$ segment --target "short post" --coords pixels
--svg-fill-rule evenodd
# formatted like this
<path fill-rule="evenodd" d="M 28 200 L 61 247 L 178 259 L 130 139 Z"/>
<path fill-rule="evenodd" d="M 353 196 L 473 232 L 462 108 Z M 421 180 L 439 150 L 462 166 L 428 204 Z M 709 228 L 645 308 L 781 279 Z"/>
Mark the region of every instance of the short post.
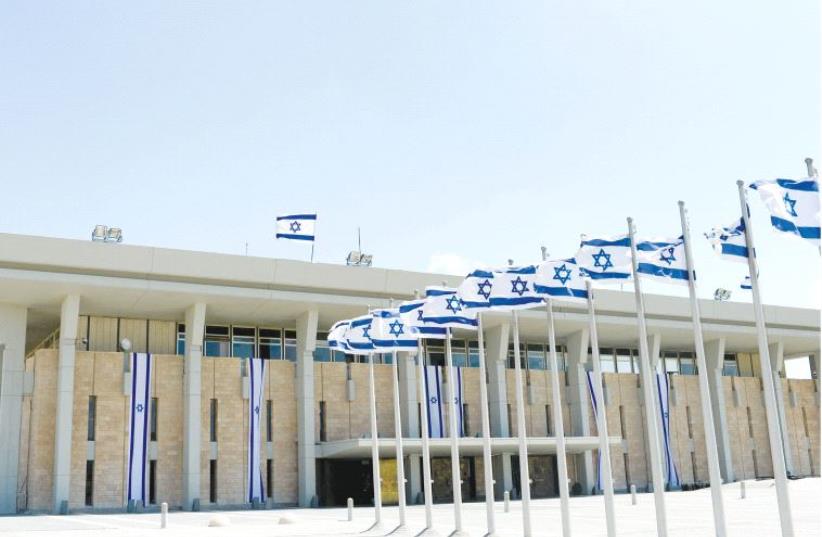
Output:
<path fill-rule="evenodd" d="M 510 492 L 506 490 L 505 492 L 504 490 L 504 512 L 509 512 L 510 508 Z"/>
<path fill-rule="evenodd" d="M 740 499 L 745 499 L 746 497 L 746 487 L 744 479 L 743 481 L 740 481 Z"/>
<path fill-rule="evenodd" d="M 347 520 L 349 521 L 353 521 L 353 509 L 354 503 L 353 498 L 349 497 L 347 500 Z"/>
<path fill-rule="evenodd" d="M 168 507 L 168 503 L 166 502 L 162 502 L 161 505 L 161 529 L 165 529 L 167 526 Z"/>
<path fill-rule="evenodd" d="M 632 506 L 637 504 L 636 488 L 636 485 L 631 483 L 630 488 Z"/>

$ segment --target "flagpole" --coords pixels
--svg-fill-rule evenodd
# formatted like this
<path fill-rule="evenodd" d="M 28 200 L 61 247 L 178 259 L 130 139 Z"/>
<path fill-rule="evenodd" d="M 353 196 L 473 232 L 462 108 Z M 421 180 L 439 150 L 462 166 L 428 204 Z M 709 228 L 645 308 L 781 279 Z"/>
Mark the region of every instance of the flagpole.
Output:
<path fill-rule="evenodd" d="M 627 220 L 629 232 L 632 262 L 632 270 L 637 312 L 643 396 L 645 403 L 645 415 L 648 434 L 650 458 L 656 514 L 657 532 L 659 537 L 667 537 L 667 517 L 665 501 L 665 493 L 659 439 L 656 396 L 653 389 L 653 372 L 651 371 L 644 306 L 638 269 L 637 254 L 633 219 L 629 216 Z"/>
<path fill-rule="evenodd" d="M 725 537 L 727 533 L 722 492 L 722 480 L 719 462 L 716 433 L 714 424 L 708 376 L 699 305 L 696 288 L 696 275 L 692 256 L 690 232 L 687 217 L 687 210 L 683 201 L 678 201 L 684 244 L 694 336 L 701 407 L 706 443 L 707 457 L 712 499 L 715 531 L 717 537 Z"/>
<path fill-rule="evenodd" d="M 426 527 L 423 533 L 433 533 L 432 510 L 432 487 L 429 436 L 428 400 L 424 385 L 425 381 L 425 358 L 422 339 L 418 339 L 418 389 L 419 399 L 421 403 L 420 415 L 421 421 L 421 439 L 423 474 L 423 490 L 425 506 L 425 511 Z"/>
<path fill-rule="evenodd" d="M 557 446 L 558 480 L 562 521 L 562 536 L 571 537 L 569 501 L 568 478 L 566 451 L 566 444 L 563 419 L 563 408 L 561 404 L 558 362 L 556 352 L 556 344 L 554 318 L 552 302 L 551 298 L 545 298 L 548 327 L 548 336 L 550 349 L 549 356 L 551 375 L 551 382 L 553 413 L 553 418 L 555 425 L 554 433 Z"/>
<path fill-rule="evenodd" d="M 758 280 L 758 272 L 752 231 L 744 187 L 744 182 L 740 180 L 737 183 L 743 221 L 745 225 L 745 235 L 756 325 L 759 354 L 771 454 L 781 527 L 782 537 L 790 537 L 794 535 L 785 462 L 777 409 L 773 376 L 770 359 L 766 330 Z"/>
<path fill-rule="evenodd" d="M 478 340 L 481 418 L 483 442 L 483 459 L 484 481 L 486 504 L 487 531 L 485 537 L 496 537 L 494 507 L 494 485 L 492 465 L 492 456 L 489 409 L 488 404 L 486 361 L 484 346 L 484 340 L 482 318 L 482 313 L 477 313 L 478 329 Z"/>
<path fill-rule="evenodd" d="M 598 436 L 601 468 L 599 470 L 603 477 L 603 492 L 606 514 L 606 527 L 608 537 L 615 537 L 616 531 L 613 482 L 606 411 L 601 364 L 599 351 L 598 336 L 592 285 L 591 279 L 585 279 L 589 319 L 589 335 L 591 344 L 593 379 L 593 389 L 595 398 L 600 402 L 601 409 L 594 408 L 594 412 Z"/>
<path fill-rule="evenodd" d="M 378 434 L 376 412 L 376 402 L 374 372 L 374 353 L 369 353 L 369 394 L 370 416 L 370 426 L 372 439 L 371 443 L 372 459 L 372 469 L 374 494 L 375 522 L 371 529 L 375 529 L 381 527 L 381 510 L 382 506 L 381 493 L 380 461 L 378 443 Z"/>
<path fill-rule="evenodd" d="M 448 378 L 448 385 L 447 396 L 449 400 L 449 426 L 451 454 L 452 488 L 455 523 L 455 531 L 450 535 L 465 535 L 462 526 L 462 511 L 461 474 L 458 442 L 457 417 L 455 386 L 457 381 L 453 366 L 451 339 L 451 328 L 446 328 L 446 363 Z"/>
<path fill-rule="evenodd" d="M 396 461 L 397 467 L 396 473 L 397 479 L 399 514 L 399 525 L 398 529 L 405 527 L 406 521 L 406 500 L 404 462 L 401 416 L 399 397 L 398 364 L 397 365 L 398 352 L 392 351 L 392 379 L 394 396 L 393 400 L 395 428 Z"/>
<path fill-rule="evenodd" d="M 517 426 L 519 454 L 520 478 L 520 483 L 523 518 L 523 537 L 532 537 L 530 505 L 530 475 L 528 463 L 528 453 L 526 439 L 526 426 L 520 354 L 518 315 L 516 310 L 512 310 L 516 388 L 517 412 Z"/>

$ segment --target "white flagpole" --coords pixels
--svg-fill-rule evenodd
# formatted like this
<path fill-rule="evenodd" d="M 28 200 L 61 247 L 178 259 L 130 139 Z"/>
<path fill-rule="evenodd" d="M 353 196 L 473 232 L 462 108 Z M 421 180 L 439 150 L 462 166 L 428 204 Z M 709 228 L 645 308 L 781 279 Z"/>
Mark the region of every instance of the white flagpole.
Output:
<path fill-rule="evenodd" d="M 748 262 L 756 323 L 759 354 L 770 446 L 782 535 L 784 537 L 790 537 L 794 535 L 786 470 L 777 409 L 773 375 L 771 365 L 764 317 L 758 281 L 758 272 L 751 224 L 749 216 L 743 180 L 737 183 L 743 221 L 745 226 L 746 245 L 748 252 Z"/>
<path fill-rule="evenodd" d="M 667 537 L 667 519 L 663 471 L 659 440 L 657 404 L 657 399 L 654 388 L 654 373 L 650 367 L 650 363 L 644 307 L 638 268 L 637 254 L 633 218 L 627 218 L 631 248 L 632 264 L 632 271 L 636 303 L 639 335 L 640 361 L 643 395 L 645 406 L 646 427 L 648 432 L 650 458 L 656 514 L 657 532 L 659 537 Z"/>
<path fill-rule="evenodd" d="M 697 369 L 700 392 L 700 398 L 706 445 L 713 509 L 715 532 L 717 537 L 725 537 L 727 533 L 722 492 L 722 483 L 712 409 L 701 321 L 700 309 L 697 297 L 695 273 L 691 247 L 691 241 L 686 207 L 683 201 L 679 201 L 679 206 L 681 225 L 683 235 L 688 278 L 695 348 L 697 360 Z"/>
<path fill-rule="evenodd" d="M 556 439 L 557 449 L 558 483 L 559 487 L 563 537 L 571 537 L 568 479 L 565 436 L 563 418 L 563 409 L 560 394 L 559 371 L 557 358 L 553 308 L 551 298 L 545 298 L 548 327 L 548 336 L 550 349 L 549 356 L 551 375 L 551 380 L 553 415 L 555 426 L 554 434 Z"/>
<path fill-rule="evenodd" d="M 601 365 L 598 342 L 598 336 L 593 295 L 592 283 L 590 279 L 585 279 L 589 319 L 589 335 L 591 344 L 593 379 L 592 383 L 595 397 L 599 403 L 599 408 L 594 410 L 599 442 L 600 460 L 601 467 L 600 472 L 603 477 L 603 492 L 606 514 L 606 527 L 608 537 L 615 537 L 616 533 L 613 480 L 608 437 L 608 430 Z"/>
<path fill-rule="evenodd" d="M 530 475 L 528 463 L 528 453 L 526 439 L 526 425 L 520 356 L 520 348 L 518 318 L 517 311 L 512 309 L 516 388 L 517 412 L 517 421 L 519 453 L 520 483 L 523 518 L 523 537 L 532 537 L 530 505 Z"/>
<path fill-rule="evenodd" d="M 421 439 L 423 474 L 423 490 L 425 506 L 425 511 L 426 527 L 423 533 L 427 532 L 429 533 L 433 532 L 432 511 L 432 487 L 429 436 L 428 430 L 429 424 L 427 395 L 425 391 L 425 358 L 422 339 L 418 340 L 418 387 L 419 399 L 421 403 L 420 415 L 421 421 Z"/>
<path fill-rule="evenodd" d="M 396 472 L 398 493 L 399 515 L 399 528 L 404 528 L 406 523 L 406 505 L 405 482 L 403 445 L 400 403 L 399 398 L 398 364 L 397 365 L 398 352 L 392 351 L 392 380 L 394 396 L 393 400 L 395 428 L 396 461 L 397 467 Z"/>
<path fill-rule="evenodd" d="M 478 340 L 481 414 L 483 442 L 483 462 L 486 505 L 487 531 L 485 537 L 496 537 L 494 506 L 494 484 L 492 466 L 492 456 L 489 409 L 488 404 L 486 361 L 484 347 L 484 340 L 482 320 L 482 314 L 478 313 L 477 317 L 478 325 Z"/>
<path fill-rule="evenodd" d="M 376 402 L 374 372 L 374 353 L 368 353 L 369 365 L 369 394 L 370 416 L 370 425 L 372 440 L 371 444 L 372 458 L 372 469 L 374 494 L 375 522 L 371 529 L 378 528 L 381 524 L 381 510 L 382 506 L 381 493 L 380 463 L 378 443 L 378 434 L 376 412 Z"/>
<path fill-rule="evenodd" d="M 457 379 L 453 366 L 451 340 L 451 329 L 447 327 L 446 340 L 446 355 L 447 381 L 447 396 L 449 400 L 449 426 L 451 453 L 452 487 L 455 523 L 455 531 L 450 535 L 465 535 L 462 526 L 462 504 L 460 460 L 458 442 L 456 396 L 455 390 Z"/>

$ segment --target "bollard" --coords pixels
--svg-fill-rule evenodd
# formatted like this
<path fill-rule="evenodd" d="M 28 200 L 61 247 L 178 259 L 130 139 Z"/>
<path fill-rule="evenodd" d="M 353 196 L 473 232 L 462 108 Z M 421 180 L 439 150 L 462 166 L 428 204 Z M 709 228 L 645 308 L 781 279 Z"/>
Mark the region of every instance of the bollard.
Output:
<path fill-rule="evenodd" d="M 740 496 L 741 500 L 746 498 L 746 490 L 745 481 L 740 481 Z"/>
<path fill-rule="evenodd" d="M 504 512 L 509 512 L 510 508 L 510 492 L 508 491 L 504 491 Z"/>
<path fill-rule="evenodd" d="M 631 484 L 630 488 L 631 498 L 632 505 L 636 505 L 637 503 L 636 489 L 636 485 L 632 484 Z"/>
<path fill-rule="evenodd" d="M 161 505 L 161 529 L 165 529 L 167 527 L 168 505 L 166 502 L 162 502 Z"/>
<path fill-rule="evenodd" d="M 353 521 L 353 509 L 354 503 L 353 498 L 349 497 L 347 500 L 347 509 L 348 521 Z"/>

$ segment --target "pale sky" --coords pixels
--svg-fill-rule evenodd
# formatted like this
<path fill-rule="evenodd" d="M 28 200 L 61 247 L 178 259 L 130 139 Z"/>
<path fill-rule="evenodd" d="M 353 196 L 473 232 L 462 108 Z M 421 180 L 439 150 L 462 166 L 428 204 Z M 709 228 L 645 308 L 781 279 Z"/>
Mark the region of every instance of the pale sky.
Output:
<path fill-rule="evenodd" d="M 318 212 L 316 260 L 339 263 L 356 244 L 357 226 L 362 228 L 364 248 L 380 267 L 465 273 L 475 265 L 536 262 L 543 243 L 555 258 L 574 255 L 581 233 L 606 236 L 626 232 L 625 216 L 633 216 L 642 236 L 679 236 L 678 199 L 690 207 L 700 294 L 708 298 L 718 286 L 733 290 L 732 300 L 750 300 L 739 287 L 746 267 L 717 259 L 700 233 L 740 216 L 735 180 L 805 177 L 804 158 L 820 156 L 820 6 L 818 0 L 782 2 L 536 1 L 478 2 L 328 1 L 286 2 L 83 2 L 5 1 L 0 8 L 0 232 L 88 239 L 95 223 L 121 226 L 127 243 L 242 254 L 270 257 L 308 259 L 308 246 L 272 239 L 276 214 Z M 815 247 L 772 232 L 761 202 L 750 198 L 765 302 L 817 308 L 822 301 L 819 255 Z M 648 284 L 647 291 L 684 295 L 685 289 Z"/>

